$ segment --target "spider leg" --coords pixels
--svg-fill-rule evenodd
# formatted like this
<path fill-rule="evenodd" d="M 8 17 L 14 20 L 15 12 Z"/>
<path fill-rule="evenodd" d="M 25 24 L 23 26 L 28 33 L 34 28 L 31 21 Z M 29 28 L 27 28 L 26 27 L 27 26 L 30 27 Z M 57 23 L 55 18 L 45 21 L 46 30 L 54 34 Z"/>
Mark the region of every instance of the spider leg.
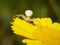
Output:
<path fill-rule="evenodd" d="M 13 17 L 21 17 L 26 21 L 34 21 L 29 17 L 28 16 L 26 17 L 25 15 L 21 14 L 20 15 L 16 15 Z"/>
<path fill-rule="evenodd" d="M 25 20 L 26 20 L 26 16 L 25 16 L 22 14 L 18 15 L 13 16 L 15 17 L 21 17 Z"/>

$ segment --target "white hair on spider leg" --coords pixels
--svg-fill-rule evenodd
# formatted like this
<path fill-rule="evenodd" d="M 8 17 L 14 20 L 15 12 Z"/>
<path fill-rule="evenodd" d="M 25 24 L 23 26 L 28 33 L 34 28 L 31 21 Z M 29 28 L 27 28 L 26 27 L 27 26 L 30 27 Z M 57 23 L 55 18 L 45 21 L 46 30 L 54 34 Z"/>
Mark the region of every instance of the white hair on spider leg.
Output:
<path fill-rule="evenodd" d="M 32 16 L 33 12 L 30 10 L 26 10 L 25 13 L 25 15 L 29 17 Z"/>

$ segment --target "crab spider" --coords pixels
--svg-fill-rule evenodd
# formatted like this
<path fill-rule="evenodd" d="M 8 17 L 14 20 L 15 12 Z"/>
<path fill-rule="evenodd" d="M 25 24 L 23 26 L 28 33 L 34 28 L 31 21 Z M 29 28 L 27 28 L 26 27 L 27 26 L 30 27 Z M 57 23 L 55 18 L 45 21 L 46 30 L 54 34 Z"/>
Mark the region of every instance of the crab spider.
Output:
<path fill-rule="evenodd" d="M 34 21 L 30 18 L 32 16 L 33 12 L 31 10 L 27 10 L 25 11 L 25 15 L 24 14 L 21 14 L 21 15 L 14 15 L 18 17 L 22 17 L 25 21 Z M 26 15 L 26 16 L 25 16 Z"/>

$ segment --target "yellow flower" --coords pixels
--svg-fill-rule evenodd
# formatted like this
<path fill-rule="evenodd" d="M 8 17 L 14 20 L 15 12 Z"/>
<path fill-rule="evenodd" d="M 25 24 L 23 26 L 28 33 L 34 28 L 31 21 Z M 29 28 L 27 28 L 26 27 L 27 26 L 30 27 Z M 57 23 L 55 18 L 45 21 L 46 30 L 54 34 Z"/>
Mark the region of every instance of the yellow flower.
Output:
<path fill-rule="evenodd" d="M 13 26 L 12 25 L 12 30 L 14 30 L 14 33 L 20 35 L 24 37 L 27 37 L 29 39 L 24 39 L 23 42 L 26 43 L 28 44 L 26 45 L 60 45 L 60 24 L 55 22 L 56 23 L 52 23 L 52 20 L 49 18 L 37 18 L 33 19 L 33 21 L 34 19 L 33 24 L 29 23 L 24 20 L 21 19 L 17 17 L 13 19 L 15 20 L 12 22 Z"/>

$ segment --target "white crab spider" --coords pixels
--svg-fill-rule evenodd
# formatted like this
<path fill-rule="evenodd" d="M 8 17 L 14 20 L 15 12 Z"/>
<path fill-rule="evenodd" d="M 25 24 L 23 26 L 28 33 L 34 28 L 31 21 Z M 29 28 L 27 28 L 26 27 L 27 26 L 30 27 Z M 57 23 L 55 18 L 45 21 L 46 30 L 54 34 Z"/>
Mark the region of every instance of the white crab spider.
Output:
<path fill-rule="evenodd" d="M 21 14 L 21 15 L 15 15 L 15 16 L 22 17 L 23 19 L 27 21 L 34 21 L 30 18 L 32 16 L 33 12 L 31 10 L 27 10 L 25 11 L 25 15 Z M 26 15 L 26 16 L 25 16 Z"/>

